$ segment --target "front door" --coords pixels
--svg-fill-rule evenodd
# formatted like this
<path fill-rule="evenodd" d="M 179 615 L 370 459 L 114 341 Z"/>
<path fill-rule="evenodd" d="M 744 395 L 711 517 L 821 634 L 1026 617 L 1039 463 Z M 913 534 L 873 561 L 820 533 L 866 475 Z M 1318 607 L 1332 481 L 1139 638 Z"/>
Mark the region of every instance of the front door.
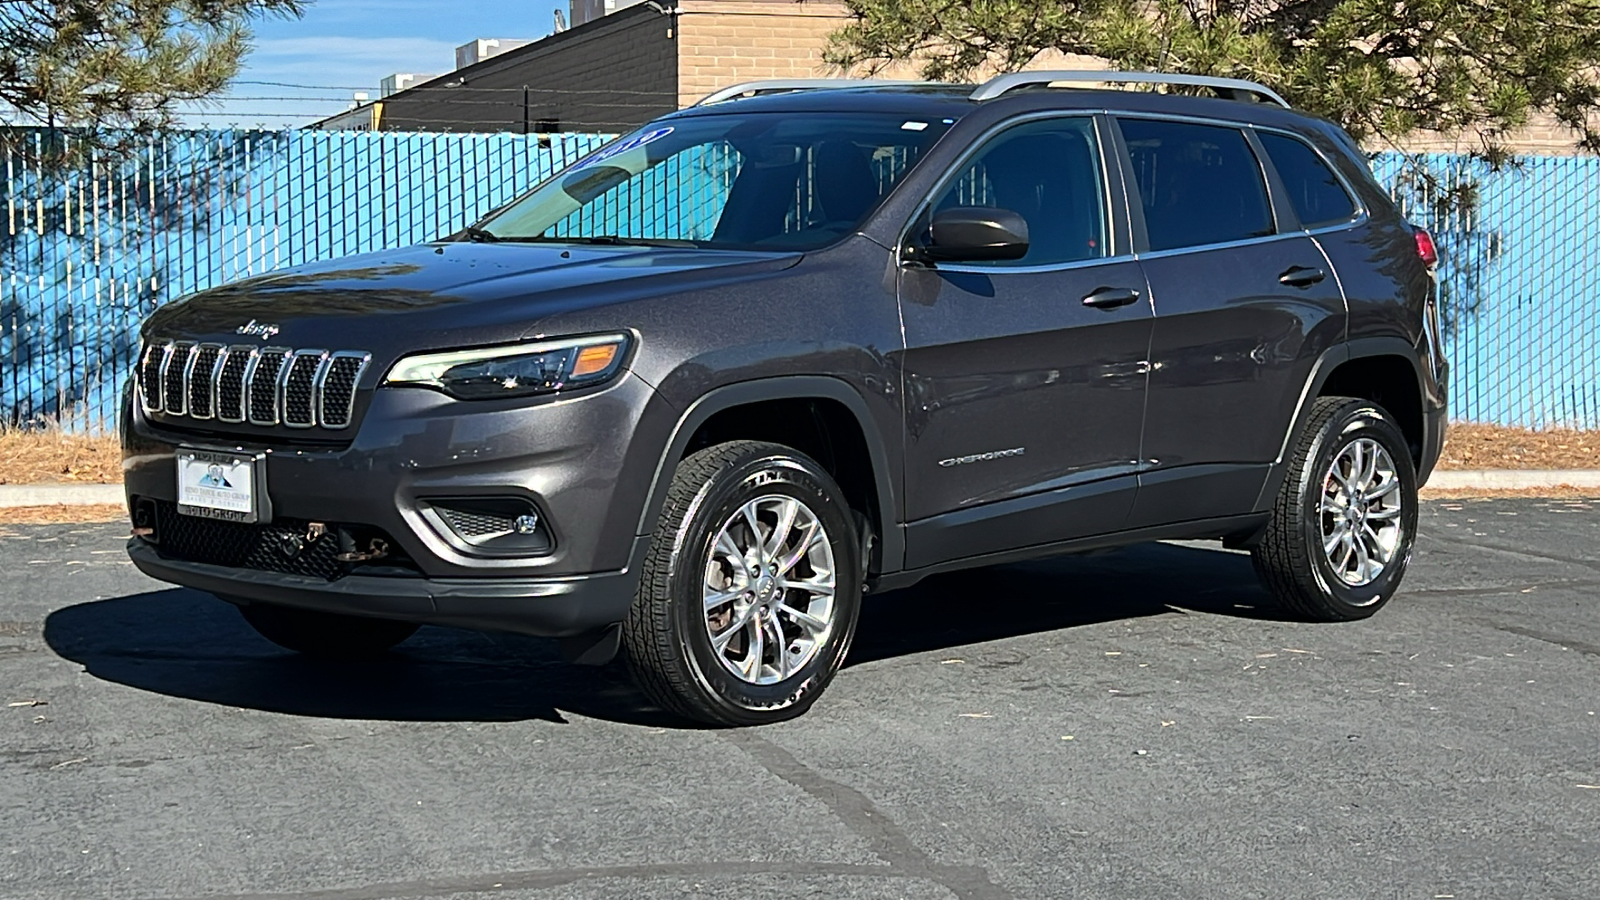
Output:
<path fill-rule="evenodd" d="M 1029 120 L 999 132 L 956 167 L 911 231 L 914 242 L 933 211 L 951 207 L 989 206 L 1019 213 L 1028 224 L 1030 243 L 1026 257 L 1006 263 L 906 265 L 898 288 L 905 335 L 907 564 L 909 568 L 1120 529 L 1130 511 L 1136 482 L 1152 316 L 1144 278 L 1109 210 L 1109 196 L 1120 196 L 1120 176 L 1108 184 L 1097 121 L 1088 115 Z"/>

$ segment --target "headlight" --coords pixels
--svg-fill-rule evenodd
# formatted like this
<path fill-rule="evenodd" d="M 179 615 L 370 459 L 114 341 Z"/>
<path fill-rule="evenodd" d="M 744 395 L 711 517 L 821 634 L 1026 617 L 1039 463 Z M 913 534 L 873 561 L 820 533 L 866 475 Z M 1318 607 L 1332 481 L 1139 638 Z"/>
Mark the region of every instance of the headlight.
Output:
<path fill-rule="evenodd" d="M 596 385 L 608 381 L 619 372 L 626 355 L 629 338 L 621 333 L 587 337 L 417 355 L 403 358 L 389 371 L 384 384 L 434 387 L 462 400 L 527 396 Z"/>

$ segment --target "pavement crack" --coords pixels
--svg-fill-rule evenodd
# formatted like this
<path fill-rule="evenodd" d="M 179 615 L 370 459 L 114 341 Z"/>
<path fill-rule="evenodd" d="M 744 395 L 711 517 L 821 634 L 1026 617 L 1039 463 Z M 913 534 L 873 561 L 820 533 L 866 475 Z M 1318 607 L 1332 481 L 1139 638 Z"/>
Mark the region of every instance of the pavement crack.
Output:
<path fill-rule="evenodd" d="M 1523 583 L 1501 586 L 1466 588 L 1446 588 L 1406 590 L 1405 596 L 1450 597 L 1489 596 L 1510 593 L 1518 593 L 1532 589 L 1547 589 L 1600 587 L 1600 580 L 1558 580 L 1545 582 Z"/>
<path fill-rule="evenodd" d="M 347 887 L 285 892 L 262 892 L 195 895 L 183 898 L 170 897 L 165 900 L 413 900 L 481 893 L 499 895 L 509 891 L 556 888 L 582 881 L 598 879 L 699 879 L 773 874 L 800 878 L 824 875 L 902 879 L 916 879 L 917 875 L 891 866 L 841 863 L 740 861 L 699 863 L 555 868 L 420 879 Z"/>
<path fill-rule="evenodd" d="M 823 803 L 850 831 L 866 841 L 874 854 L 908 877 L 925 878 L 937 882 L 959 897 L 999 900 L 1011 895 L 992 881 L 984 868 L 969 866 L 948 866 L 937 863 L 912 841 L 896 823 L 861 792 L 817 773 L 783 748 L 749 731 L 729 731 L 722 736 L 744 751 L 770 773 Z"/>
<path fill-rule="evenodd" d="M 1573 640 L 1556 635 L 1520 626 L 1504 624 L 1490 619 L 1475 619 L 1471 620 L 1496 630 L 1521 636 L 1562 647 L 1587 656 L 1600 658 L 1600 645 Z"/>
<path fill-rule="evenodd" d="M 1441 536 L 1424 533 L 1421 537 L 1449 546 L 1459 545 L 1509 554 L 1509 555 L 1548 560 L 1593 569 L 1600 571 L 1600 561 L 1540 552 L 1489 542 L 1465 540 L 1454 536 L 1448 539 Z"/>

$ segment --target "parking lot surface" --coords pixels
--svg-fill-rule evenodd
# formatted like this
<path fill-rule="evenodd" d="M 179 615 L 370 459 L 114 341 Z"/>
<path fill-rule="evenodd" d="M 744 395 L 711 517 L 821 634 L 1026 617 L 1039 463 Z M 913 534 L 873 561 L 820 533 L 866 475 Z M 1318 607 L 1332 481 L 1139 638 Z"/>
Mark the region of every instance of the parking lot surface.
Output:
<path fill-rule="evenodd" d="M 1595 898 L 1600 884 L 1600 501 L 1521 500 L 1426 502 L 1414 566 L 1399 597 L 1371 621 L 1330 626 L 1283 620 L 1268 607 L 1245 555 L 1203 544 L 1167 544 L 940 576 L 910 590 L 869 599 L 850 664 L 808 716 L 776 727 L 717 731 L 685 727 L 648 707 L 618 665 L 595 671 L 561 664 L 550 641 L 427 628 L 376 664 L 318 664 L 258 639 L 226 603 L 144 578 L 124 561 L 122 526 L 0 526 L 0 722 L 0 896 L 35 898 L 505 898 L 592 897 Z"/>

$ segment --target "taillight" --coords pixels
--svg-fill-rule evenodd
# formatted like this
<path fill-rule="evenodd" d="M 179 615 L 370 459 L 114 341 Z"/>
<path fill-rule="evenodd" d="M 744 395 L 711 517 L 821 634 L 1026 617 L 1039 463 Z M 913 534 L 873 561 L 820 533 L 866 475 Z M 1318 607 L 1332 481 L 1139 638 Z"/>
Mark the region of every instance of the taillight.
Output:
<path fill-rule="evenodd" d="M 1419 257 L 1429 269 L 1434 268 L 1438 261 L 1438 254 L 1436 246 L 1432 237 L 1425 229 L 1417 228 L 1414 232 L 1417 253 Z"/>

